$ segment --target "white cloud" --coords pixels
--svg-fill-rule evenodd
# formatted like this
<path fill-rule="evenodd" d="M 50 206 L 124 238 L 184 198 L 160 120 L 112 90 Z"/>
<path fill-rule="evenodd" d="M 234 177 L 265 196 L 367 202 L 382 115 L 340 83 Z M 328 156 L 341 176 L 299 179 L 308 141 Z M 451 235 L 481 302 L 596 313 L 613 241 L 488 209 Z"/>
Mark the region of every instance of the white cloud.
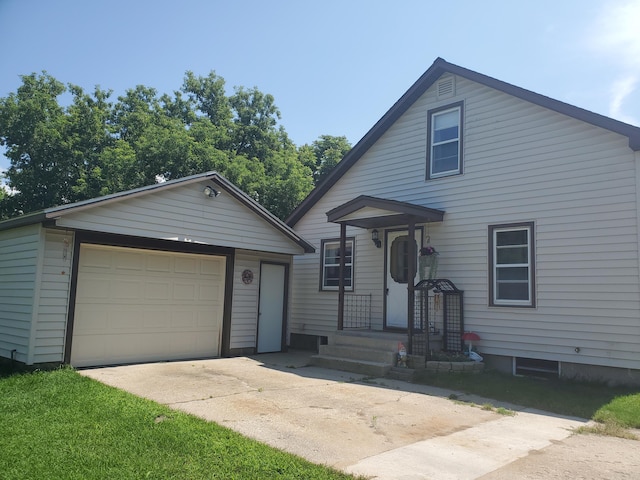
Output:
<path fill-rule="evenodd" d="M 628 115 L 623 111 L 624 101 L 630 97 L 634 92 L 638 83 L 638 75 L 628 75 L 630 76 L 620 78 L 613 82 L 611 89 L 611 99 L 609 105 L 609 115 L 614 118 L 618 119 L 627 123 L 639 123 L 636 119 Z"/>
<path fill-rule="evenodd" d="M 611 62 L 615 77 L 610 88 L 609 115 L 628 123 L 640 124 L 639 120 L 628 113 L 629 107 L 628 103 L 633 94 L 640 94 L 637 90 L 640 79 L 640 28 L 639 24 L 640 14 L 640 0 L 615 0 L 605 2 L 598 18 L 590 34 L 590 42 L 595 51 Z"/>

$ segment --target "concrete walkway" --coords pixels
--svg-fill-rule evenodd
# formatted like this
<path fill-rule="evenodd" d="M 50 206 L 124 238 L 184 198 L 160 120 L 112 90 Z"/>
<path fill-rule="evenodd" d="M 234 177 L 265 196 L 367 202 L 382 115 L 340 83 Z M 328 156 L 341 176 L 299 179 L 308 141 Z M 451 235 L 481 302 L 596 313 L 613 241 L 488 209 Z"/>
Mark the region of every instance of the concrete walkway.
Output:
<path fill-rule="evenodd" d="M 388 379 L 370 379 L 359 375 L 308 366 L 308 352 L 292 352 L 285 354 L 269 354 L 235 358 L 135 365 L 82 370 L 82 374 L 138 395 L 221 424 L 260 441 L 303 457 L 315 463 L 325 464 L 355 474 L 377 479 L 475 479 L 570 436 L 572 429 L 584 424 L 584 420 L 557 416 L 497 403 L 492 404 L 518 410 L 515 416 L 507 416 L 450 400 L 450 391 Z M 487 400 L 459 395 L 460 400 L 482 405 Z"/>

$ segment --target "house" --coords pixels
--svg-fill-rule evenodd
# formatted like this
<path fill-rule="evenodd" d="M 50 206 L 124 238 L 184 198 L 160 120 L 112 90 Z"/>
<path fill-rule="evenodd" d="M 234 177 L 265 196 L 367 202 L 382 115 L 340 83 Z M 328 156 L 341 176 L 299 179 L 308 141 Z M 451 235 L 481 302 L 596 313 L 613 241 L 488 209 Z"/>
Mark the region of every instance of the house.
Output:
<path fill-rule="evenodd" d="M 289 310 L 290 268 L 292 256 L 314 251 L 314 247 L 219 174 L 210 172 L 50 209 L 0 222 L 0 357 L 24 364 L 69 363 L 75 366 L 85 366 L 234 355 L 285 350 Z"/>
<path fill-rule="evenodd" d="M 400 340 L 411 350 L 428 331 L 436 340 L 448 333 L 459 347 L 461 331 L 475 332 L 480 338 L 476 346 L 489 364 L 505 371 L 554 373 L 566 377 L 640 384 L 640 129 L 449 63 L 439 57 L 286 220 L 289 225 L 319 248 L 315 254 L 294 257 L 290 331 L 292 345 L 320 344 L 321 355 L 345 357 L 357 347 L 344 341 L 350 330 L 389 336 L 393 350 Z M 450 281 L 458 293 L 458 330 L 447 328 L 441 289 L 424 292 L 416 283 L 429 276 Z M 437 273 L 425 274 L 420 267 L 422 260 L 437 261 Z M 416 299 L 427 299 L 431 316 Z M 417 253 L 438 252 L 429 259 Z M 370 343 L 358 349 L 372 349 Z"/>

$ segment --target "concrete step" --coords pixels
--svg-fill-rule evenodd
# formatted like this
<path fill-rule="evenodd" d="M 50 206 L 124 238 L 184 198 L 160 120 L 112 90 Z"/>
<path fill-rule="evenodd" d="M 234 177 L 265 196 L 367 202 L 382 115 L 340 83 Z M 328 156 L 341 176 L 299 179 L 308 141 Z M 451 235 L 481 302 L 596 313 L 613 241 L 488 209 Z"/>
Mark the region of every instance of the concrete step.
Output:
<path fill-rule="evenodd" d="M 319 354 L 325 356 L 344 358 L 356 360 L 361 360 L 384 363 L 395 364 L 396 361 L 397 351 L 380 350 L 368 348 L 363 348 L 350 345 L 321 345 L 319 348 Z"/>
<path fill-rule="evenodd" d="M 333 338 L 332 345 L 342 345 L 368 349 L 388 351 L 398 353 L 398 343 L 401 342 L 407 345 L 407 334 L 400 334 L 363 331 L 342 331 L 336 333 Z"/>
<path fill-rule="evenodd" d="M 384 377 L 392 367 L 391 363 L 369 361 L 323 355 L 313 355 L 310 360 L 311 365 L 332 369 L 346 371 L 373 377 Z"/>

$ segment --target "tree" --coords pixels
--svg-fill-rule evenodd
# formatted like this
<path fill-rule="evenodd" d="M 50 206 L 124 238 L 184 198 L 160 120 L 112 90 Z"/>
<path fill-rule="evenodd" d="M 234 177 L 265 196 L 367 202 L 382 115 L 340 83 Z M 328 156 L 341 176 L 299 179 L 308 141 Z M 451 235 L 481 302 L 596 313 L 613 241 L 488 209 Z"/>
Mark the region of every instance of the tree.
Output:
<path fill-rule="evenodd" d="M 112 111 L 112 105 L 109 99 L 111 92 L 95 88 L 93 95 L 86 94 L 79 86 L 69 85 L 69 90 L 73 96 L 73 103 L 66 109 L 65 116 L 66 120 L 64 134 L 65 148 L 70 161 L 70 167 L 69 180 L 71 184 L 71 191 L 69 195 L 69 201 L 76 201 L 101 195 L 111 190 L 104 188 L 105 179 L 102 174 L 105 150 L 114 147 L 116 140 L 110 131 Z M 112 178 L 111 182 L 122 184 L 121 179 Z"/>
<path fill-rule="evenodd" d="M 317 140 L 312 143 L 311 149 L 315 158 L 315 164 L 313 170 L 314 185 L 318 185 L 351 149 L 351 145 L 345 136 L 339 136 L 321 135 Z"/>
<path fill-rule="evenodd" d="M 10 215 L 22 211 L 26 212 L 56 204 L 68 199 L 70 192 L 69 178 L 71 174 L 68 164 L 69 160 L 64 144 L 65 117 L 63 109 L 58 105 L 57 97 L 67 90 L 64 85 L 45 72 L 40 75 L 34 74 L 22 76 L 22 85 L 7 97 L 0 99 L 0 145 L 6 147 L 6 155 L 12 162 L 5 176 L 9 179 L 9 186 L 18 190 L 16 194 L 9 197 L 11 205 L 3 209 Z"/>
<path fill-rule="evenodd" d="M 226 96 L 224 79 L 213 72 L 203 78 L 187 71 L 181 90 L 159 96 L 154 88 L 140 85 L 128 90 L 114 102 L 110 98 L 112 92 L 98 88 L 87 94 L 79 87 L 71 84 L 66 87 L 48 74 L 22 76 L 23 83 L 16 92 L 0 100 L 0 145 L 5 146 L 11 165 L 5 175 L 18 194 L 0 196 L 0 215 L 6 217 L 155 183 L 158 178 L 174 179 L 211 170 L 221 173 L 280 218 L 285 218 L 313 187 L 314 178 L 336 163 L 344 146 L 338 137 L 323 136 L 311 146 L 296 147 L 279 121 L 280 113 L 272 96 L 257 89 L 236 88 L 231 96 Z M 57 99 L 67 90 L 72 96 L 71 104 L 63 108 Z"/>
<path fill-rule="evenodd" d="M 182 91 L 188 95 L 191 101 L 201 113 L 205 115 L 215 126 L 229 129 L 232 116 L 230 104 L 225 92 L 225 82 L 223 78 L 218 76 L 213 71 L 206 77 L 196 77 L 191 71 L 187 71 L 183 82 Z"/>
<path fill-rule="evenodd" d="M 278 149 L 279 143 L 277 123 L 280 118 L 280 112 L 276 106 L 272 95 L 262 93 L 255 87 L 247 91 L 242 87 L 236 87 L 234 95 L 230 97 L 229 102 L 234 113 L 232 135 L 232 149 L 236 155 L 243 155 L 249 158 L 254 158 L 264 161 L 269 153 Z"/>

